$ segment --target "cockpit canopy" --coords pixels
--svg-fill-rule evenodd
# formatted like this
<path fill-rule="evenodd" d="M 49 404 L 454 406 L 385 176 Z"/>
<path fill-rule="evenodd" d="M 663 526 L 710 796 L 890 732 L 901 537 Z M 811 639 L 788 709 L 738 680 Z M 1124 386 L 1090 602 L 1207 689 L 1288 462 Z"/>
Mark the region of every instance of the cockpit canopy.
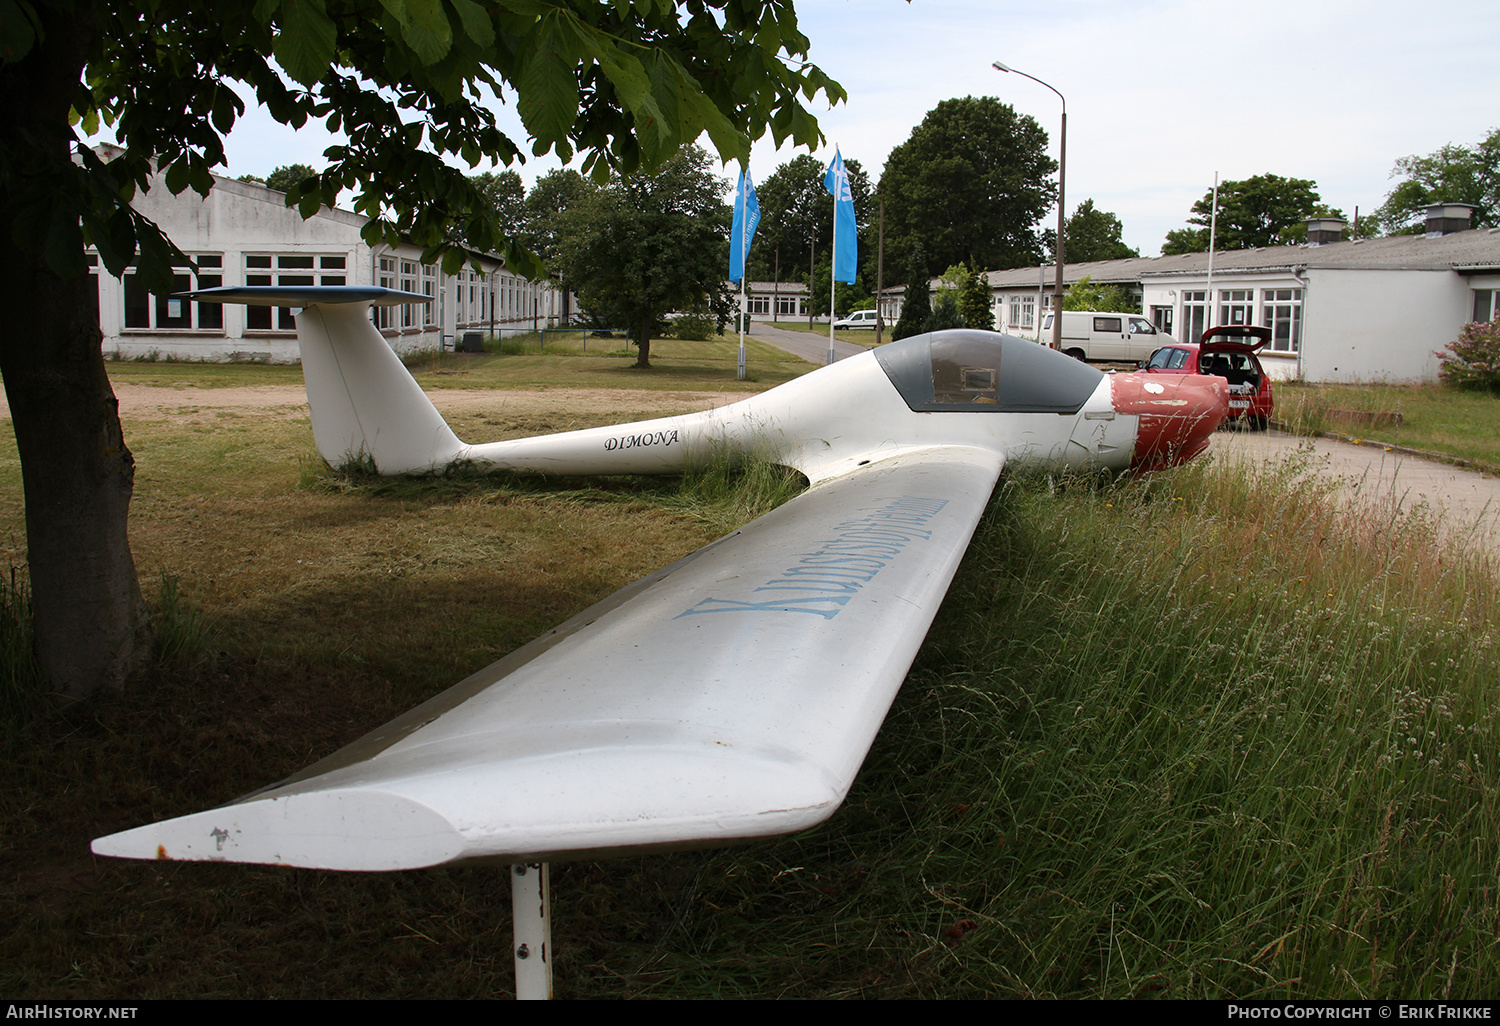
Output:
<path fill-rule="evenodd" d="M 908 406 L 917 412 L 1027 412 L 1075 414 L 1098 387 L 1102 372 L 1033 341 L 987 331 L 959 329 L 920 335 L 874 349 L 877 359 Z"/>

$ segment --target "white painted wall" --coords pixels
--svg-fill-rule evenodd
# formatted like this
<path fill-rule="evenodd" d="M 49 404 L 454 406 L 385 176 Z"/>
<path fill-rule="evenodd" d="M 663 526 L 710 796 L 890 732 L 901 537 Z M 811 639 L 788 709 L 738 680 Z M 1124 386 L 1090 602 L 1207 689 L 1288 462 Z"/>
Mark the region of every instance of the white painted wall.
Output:
<path fill-rule="evenodd" d="M 246 269 L 246 254 L 301 255 L 343 257 L 344 268 L 332 272 L 349 285 L 379 284 L 378 259 L 384 255 L 420 264 L 421 248 L 411 245 L 367 247 L 359 236 L 367 218 L 347 210 L 323 210 L 306 220 L 284 203 L 284 195 L 260 185 L 216 177 L 214 188 L 206 198 L 189 191 L 174 197 L 158 178 L 151 190 L 138 196 L 133 207 L 156 223 L 188 256 L 218 255 L 222 285 L 245 285 L 247 275 L 261 269 Z M 561 292 L 508 275 L 494 261 L 482 280 L 461 286 L 457 278 L 436 275 L 432 323 L 424 316 L 413 316 L 413 325 L 402 327 L 398 317 L 383 335 L 399 354 L 433 349 L 471 329 L 502 334 L 544 326 L 564 312 Z M 216 361 L 238 359 L 297 362 L 296 333 L 282 330 L 252 330 L 246 326 L 247 307 L 237 303 L 224 305 L 222 328 L 125 328 L 125 283 L 96 267 L 104 353 L 120 359 L 150 358 Z M 457 301 L 459 287 L 484 294 L 462 304 Z M 306 272 L 322 277 L 325 272 L 315 269 Z M 415 290 L 423 290 L 419 273 Z"/>
<path fill-rule="evenodd" d="M 1435 352 L 1454 339 L 1472 312 L 1472 292 L 1467 280 L 1450 270 L 1359 270 L 1310 268 L 1307 272 L 1307 292 L 1304 297 L 1303 373 L 1306 380 L 1320 382 L 1407 382 L 1436 380 L 1439 364 Z"/>

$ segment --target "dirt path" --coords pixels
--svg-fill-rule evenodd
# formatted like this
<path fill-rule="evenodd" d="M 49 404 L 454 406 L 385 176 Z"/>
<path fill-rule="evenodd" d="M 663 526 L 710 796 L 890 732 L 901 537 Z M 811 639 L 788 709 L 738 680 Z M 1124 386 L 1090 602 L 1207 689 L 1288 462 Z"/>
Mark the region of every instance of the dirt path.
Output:
<path fill-rule="evenodd" d="M 1382 449 L 1323 439 L 1312 439 L 1273 431 L 1256 434 L 1239 431 L 1220 431 L 1213 439 L 1210 451 L 1261 465 L 1308 450 L 1312 468 L 1338 481 L 1342 495 L 1349 501 L 1367 503 L 1393 516 L 1428 511 L 1436 515 L 1449 535 L 1482 544 L 1500 558 L 1500 479 L 1438 462 Z"/>
<path fill-rule="evenodd" d="M 645 409 L 669 412 L 695 412 L 726 404 L 745 397 L 744 393 L 683 392 L 625 389 L 475 390 L 463 389 L 437 389 L 427 393 L 440 411 L 489 410 L 522 414 L 554 411 L 563 408 L 584 412 Z M 184 388 L 115 384 L 122 419 L 189 420 L 204 413 L 223 411 L 290 415 L 307 415 L 307 405 L 304 387 L 283 385 L 210 388 Z M 9 418 L 9 408 L 0 392 L 0 418 Z"/>

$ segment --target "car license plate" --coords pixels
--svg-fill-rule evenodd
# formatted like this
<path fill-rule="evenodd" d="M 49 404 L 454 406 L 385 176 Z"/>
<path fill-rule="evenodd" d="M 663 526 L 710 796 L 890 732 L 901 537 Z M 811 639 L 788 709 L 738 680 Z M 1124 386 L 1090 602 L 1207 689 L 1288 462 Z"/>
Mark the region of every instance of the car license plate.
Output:
<path fill-rule="evenodd" d="M 1228 405 L 1230 409 L 1249 409 L 1250 401 L 1246 399 L 1230 399 Z"/>

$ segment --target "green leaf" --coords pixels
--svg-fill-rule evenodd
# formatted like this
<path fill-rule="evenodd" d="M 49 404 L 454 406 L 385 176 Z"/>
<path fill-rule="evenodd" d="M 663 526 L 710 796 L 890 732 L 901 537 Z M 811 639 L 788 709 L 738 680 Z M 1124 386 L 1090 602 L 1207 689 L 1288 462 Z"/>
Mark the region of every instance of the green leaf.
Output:
<path fill-rule="evenodd" d="M 579 102 L 576 74 L 576 58 L 567 51 L 562 33 L 558 32 L 556 19 L 546 18 L 539 26 L 516 83 L 519 98 L 517 107 L 524 125 L 542 149 L 533 148 L 533 153 L 543 153 L 551 146 L 562 142 L 577 117 Z"/>
<path fill-rule="evenodd" d="M 69 278 L 84 274 L 87 270 L 83 255 L 83 242 L 77 218 L 69 215 L 65 208 L 56 207 L 48 230 L 44 246 L 44 257 L 49 268 L 60 277 Z"/>
<path fill-rule="evenodd" d="M 640 60 L 612 46 L 599 54 L 600 67 L 615 89 L 617 95 L 624 106 L 639 117 L 639 112 L 650 99 L 650 81 Z M 652 115 L 656 112 L 652 103 Z"/>
<path fill-rule="evenodd" d="M 165 183 L 168 189 L 175 195 L 182 193 L 190 184 L 190 170 L 186 158 L 180 158 L 168 166 L 165 177 Z"/>
<path fill-rule="evenodd" d="M 424 65 L 434 64 L 447 55 L 452 45 L 452 29 L 440 0 L 380 0 L 382 6 L 396 19 L 402 30 L 402 38 Z"/>
<path fill-rule="evenodd" d="M 27 0 L 0 0 L 0 63 L 11 63 L 23 59 L 31 50 L 41 33 L 40 23 L 34 9 Z"/>
<path fill-rule="evenodd" d="M 482 48 L 487 49 L 494 44 L 494 29 L 488 13 L 472 0 L 450 0 L 461 21 L 464 33 Z"/>
<path fill-rule="evenodd" d="M 273 44 L 273 53 L 277 61 L 292 79 L 305 86 L 311 86 L 328 74 L 335 55 L 336 30 L 324 7 L 323 0 L 283 0 L 281 8 L 280 29 Z"/>

